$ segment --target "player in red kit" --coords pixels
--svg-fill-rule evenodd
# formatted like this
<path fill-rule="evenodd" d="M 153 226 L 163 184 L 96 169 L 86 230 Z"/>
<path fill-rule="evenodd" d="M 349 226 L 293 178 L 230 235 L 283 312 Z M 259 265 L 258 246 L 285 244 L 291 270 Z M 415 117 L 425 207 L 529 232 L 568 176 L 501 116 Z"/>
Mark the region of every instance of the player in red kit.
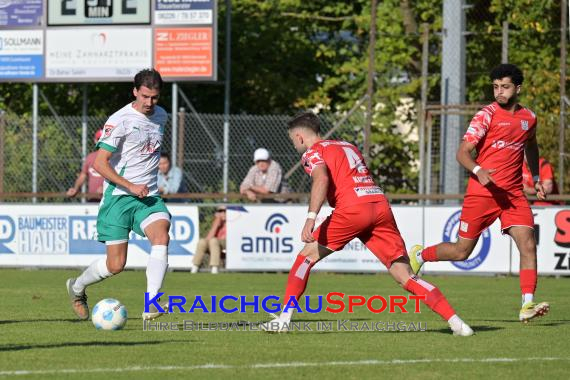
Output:
<path fill-rule="evenodd" d="M 462 166 L 472 173 L 469 180 L 460 219 L 458 239 L 455 243 L 443 243 L 423 249 L 419 246 L 414 246 L 410 254 L 410 262 L 414 273 L 418 273 L 425 261 L 462 261 L 468 258 L 475 247 L 481 233 L 499 217 L 502 231 L 510 235 L 515 242 L 520 252 L 520 286 L 522 294 L 522 306 L 519 316 L 520 321 L 525 322 L 548 313 L 550 307 L 546 302 L 539 303 L 533 302 L 537 281 L 536 246 L 533 230 L 534 226 L 533 215 L 528 202 L 523 193 L 522 176 L 523 161 L 525 153 L 534 181 L 534 188 L 539 199 L 545 199 L 545 192 L 542 184 L 539 180 L 538 151 L 536 136 L 537 120 L 532 111 L 518 104 L 517 99 L 523 80 L 523 75 L 520 69 L 511 64 L 501 64 L 492 70 L 490 77 L 493 85 L 495 102 L 483 108 L 473 117 L 457 153 L 457 159 Z M 474 151 L 478 153 L 475 161 L 470 154 Z"/>
<path fill-rule="evenodd" d="M 554 174 L 554 170 L 551 164 L 544 158 L 540 156 L 539 161 L 539 178 L 543 186 L 544 191 L 546 195 L 551 194 L 555 195 L 559 194 L 558 186 L 557 185 Z M 523 190 L 526 195 L 536 195 L 537 191 L 534 187 L 534 181 L 526 160 L 523 166 Z M 531 203 L 536 206 L 542 206 L 563 205 L 563 202 L 550 200 L 540 200 Z"/>
<path fill-rule="evenodd" d="M 320 120 L 312 113 L 303 113 L 289 122 L 289 135 L 297 151 L 302 154 L 302 164 L 305 170 L 312 178 L 312 185 L 308 215 L 301 235 L 302 241 L 306 244 L 297 257 L 289 273 L 284 300 L 285 307 L 293 296 L 297 302 L 304 292 L 307 284 L 311 269 L 317 262 L 334 252 L 341 249 L 354 238 L 359 238 L 366 246 L 388 269 L 393 278 L 409 292 L 415 295 L 425 296 L 425 304 L 447 321 L 455 335 L 468 336 L 473 334 L 472 329 L 460 319 L 438 288 L 414 275 L 410 266 L 404 242 L 398 229 L 389 204 L 382 191 L 374 182 L 359 150 L 353 145 L 344 141 L 322 140 L 320 136 Z M 283 332 L 287 330 L 294 309 L 284 307 L 284 311 L 273 320 L 261 325 L 262 329 L 273 332 Z M 314 231 L 316 217 L 326 198 L 335 211 Z"/>

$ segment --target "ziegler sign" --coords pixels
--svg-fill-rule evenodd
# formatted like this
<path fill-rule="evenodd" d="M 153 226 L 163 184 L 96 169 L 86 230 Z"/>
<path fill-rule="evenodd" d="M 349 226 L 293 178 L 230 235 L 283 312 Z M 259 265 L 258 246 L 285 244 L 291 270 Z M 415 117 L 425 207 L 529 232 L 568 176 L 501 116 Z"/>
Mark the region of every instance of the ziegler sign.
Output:
<path fill-rule="evenodd" d="M 570 248 L 570 210 L 560 210 L 555 216 L 554 220 L 556 228 L 556 232 L 554 238 L 554 243 L 559 247 L 566 248 Z M 557 261 L 554 270 L 570 270 L 570 252 L 555 252 L 554 255 L 557 259 Z"/>

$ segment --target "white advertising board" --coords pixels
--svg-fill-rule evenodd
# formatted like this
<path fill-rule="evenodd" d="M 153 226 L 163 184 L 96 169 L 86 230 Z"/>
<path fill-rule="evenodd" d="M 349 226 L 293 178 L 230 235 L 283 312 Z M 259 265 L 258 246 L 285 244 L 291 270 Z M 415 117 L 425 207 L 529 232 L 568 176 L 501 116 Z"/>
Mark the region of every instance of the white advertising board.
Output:
<path fill-rule="evenodd" d="M 233 207 L 228 210 L 228 228 L 226 268 L 232 270 L 288 271 L 297 255 L 304 246 L 300 238 L 302 229 L 305 222 L 307 210 L 307 206 L 255 206 Z M 387 271 L 380 262 L 364 245 L 360 240 L 356 239 L 347 244 L 343 250 L 334 253 L 320 262 L 314 269 L 319 270 L 345 272 L 372 272 Z M 421 241 L 421 222 L 404 223 L 417 215 L 417 210 L 405 207 L 395 207 L 393 210 L 403 236 L 411 241 Z M 317 221 L 318 226 L 330 213 L 332 208 L 323 208 L 319 214 Z"/>
<path fill-rule="evenodd" d="M 535 236 L 538 242 L 537 251 L 537 267 L 539 274 L 562 275 L 570 275 L 570 208 L 566 207 L 545 207 L 543 208 L 533 207 L 533 211 L 535 224 Z M 520 254 L 515 244 L 512 244 L 512 264 L 511 269 L 512 273 L 519 273 L 520 258 Z"/>
<path fill-rule="evenodd" d="M 122 29 L 100 28 L 79 28 L 77 29 L 48 29 L 46 33 L 46 77 L 50 79 L 74 80 L 84 78 L 97 77 L 118 80 L 122 79 L 131 81 L 135 74 L 142 69 L 152 67 L 152 31 L 148 28 L 126 28 Z"/>
<path fill-rule="evenodd" d="M 475 273 L 479 272 L 488 273 L 508 273 L 510 268 L 510 237 L 503 235 L 500 230 L 500 222 L 496 221 L 490 228 L 483 232 L 471 256 L 466 261 L 448 262 L 429 262 L 424 264 L 423 271 L 428 273 L 433 272 Z M 453 242 L 457 240 L 457 236 L 461 211 L 461 207 L 425 207 L 425 221 L 424 225 L 425 237 L 424 247 L 426 247 L 444 242 Z M 418 207 L 417 212 L 421 212 Z"/>
<path fill-rule="evenodd" d="M 94 259 L 101 257 L 105 254 L 105 245 L 95 240 L 97 209 L 97 205 L 3 205 L 0 211 L 0 266 L 35 267 L 81 267 L 89 265 Z M 194 206 L 167 206 L 173 217 L 170 231 L 169 264 L 170 268 L 190 268 L 192 256 L 196 249 L 199 236 L 198 221 L 198 208 Z M 150 250 L 150 244 L 147 239 L 131 233 L 128 252 L 127 267 L 145 268 Z"/>
<path fill-rule="evenodd" d="M 156 0 L 154 18 L 155 25 L 170 25 L 183 24 L 187 25 L 208 24 L 212 24 L 213 22 L 214 10 L 216 5 L 214 0 Z"/>
<path fill-rule="evenodd" d="M 43 67 L 44 63 L 43 56 L 44 41 L 43 30 L 22 30 L 18 31 L 0 30 L 0 79 L 20 79 L 41 78 L 43 74 Z"/>

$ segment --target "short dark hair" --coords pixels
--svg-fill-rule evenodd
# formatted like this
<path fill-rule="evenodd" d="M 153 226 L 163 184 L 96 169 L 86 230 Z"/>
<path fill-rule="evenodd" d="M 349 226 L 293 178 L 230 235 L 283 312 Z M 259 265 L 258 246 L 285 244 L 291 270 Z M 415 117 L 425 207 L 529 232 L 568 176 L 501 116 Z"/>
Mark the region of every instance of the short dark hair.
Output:
<path fill-rule="evenodd" d="M 517 86 L 522 85 L 524 78 L 522 71 L 515 65 L 511 64 L 500 64 L 492 69 L 490 75 L 491 81 L 504 78 L 506 77 L 510 77 L 513 83 Z"/>
<path fill-rule="evenodd" d="M 161 151 L 160 156 L 162 159 L 163 157 L 168 159 L 169 163 L 170 161 L 170 157 L 169 153 L 166 152 L 162 152 Z"/>
<path fill-rule="evenodd" d="M 316 134 L 320 134 L 320 119 L 312 112 L 302 112 L 293 117 L 288 123 L 288 130 L 292 130 L 296 128 L 306 128 L 312 130 Z"/>
<path fill-rule="evenodd" d="M 153 69 L 144 69 L 137 73 L 134 78 L 134 86 L 138 91 L 142 85 L 150 89 L 156 89 L 161 90 L 163 83 L 162 77 L 158 71 L 152 68 Z"/>

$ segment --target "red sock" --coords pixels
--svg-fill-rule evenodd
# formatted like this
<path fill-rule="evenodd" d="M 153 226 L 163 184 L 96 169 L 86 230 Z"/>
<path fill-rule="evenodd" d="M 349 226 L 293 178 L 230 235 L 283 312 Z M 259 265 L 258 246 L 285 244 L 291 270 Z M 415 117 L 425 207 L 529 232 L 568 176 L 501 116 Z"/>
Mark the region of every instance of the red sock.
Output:
<path fill-rule="evenodd" d="M 437 287 L 413 275 L 407 282 L 404 287 L 406 290 L 415 295 L 426 295 L 425 304 L 432 310 L 438 314 L 447 321 L 454 315 L 457 314 Z"/>
<path fill-rule="evenodd" d="M 437 246 L 429 246 L 431 247 L 424 248 L 421 255 L 425 262 L 429 262 L 438 261 L 436 254 L 436 250 Z"/>
<path fill-rule="evenodd" d="M 300 297 L 304 292 L 306 288 L 311 268 L 316 264 L 310 260 L 310 259 L 300 254 L 299 253 L 289 273 L 285 294 L 284 301 L 285 306 L 291 296 L 295 296 L 295 299 L 298 301 Z"/>
<path fill-rule="evenodd" d="M 520 286 L 522 294 L 534 294 L 536 289 L 537 279 L 537 269 L 521 269 L 520 272 Z"/>

